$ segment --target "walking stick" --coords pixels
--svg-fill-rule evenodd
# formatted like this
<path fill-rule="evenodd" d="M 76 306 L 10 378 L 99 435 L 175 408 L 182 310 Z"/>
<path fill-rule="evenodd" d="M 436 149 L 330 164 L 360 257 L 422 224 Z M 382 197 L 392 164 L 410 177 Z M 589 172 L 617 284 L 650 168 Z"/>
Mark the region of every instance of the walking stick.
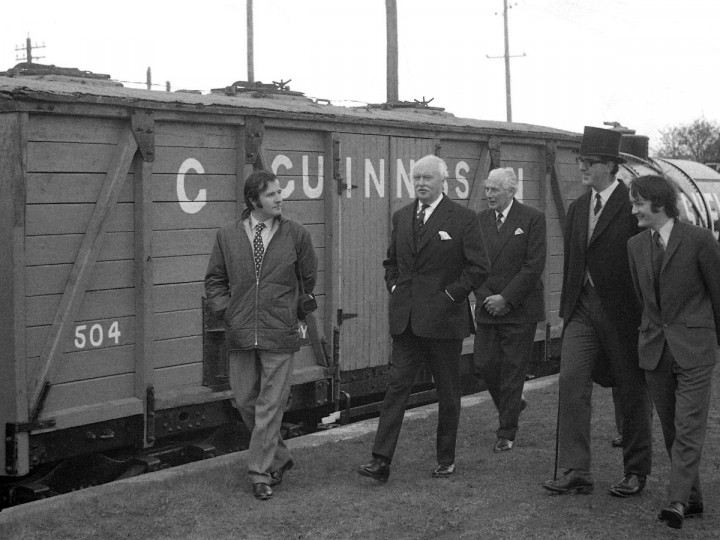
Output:
<path fill-rule="evenodd" d="M 558 386 L 558 402 L 556 420 L 555 450 L 554 457 L 554 468 L 553 481 L 557 480 L 558 465 L 559 447 L 559 433 L 560 411 L 560 397 L 559 384 Z M 545 350 L 546 362 L 549 362 L 550 329 L 550 324 L 546 322 L 545 343 Z"/>

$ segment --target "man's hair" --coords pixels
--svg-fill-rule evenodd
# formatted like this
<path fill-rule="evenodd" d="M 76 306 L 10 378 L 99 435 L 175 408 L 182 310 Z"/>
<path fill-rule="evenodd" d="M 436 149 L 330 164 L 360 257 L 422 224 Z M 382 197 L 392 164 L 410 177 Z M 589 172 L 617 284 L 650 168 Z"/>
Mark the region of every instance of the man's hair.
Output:
<path fill-rule="evenodd" d="M 490 172 L 488 176 L 488 180 L 494 179 L 499 179 L 505 189 L 513 188 L 517 191 L 518 181 L 517 177 L 514 171 L 510 166 L 505 168 L 500 168 L 494 169 Z"/>
<path fill-rule="evenodd" d="M 662 207 L 669 218 L 676 218 L 679 216 L 678 203 L 678 195 L 673 185 L 670 180 L 664 177 L 656 175 L 646 175 L 633 179 L 630 183 L 630 193 L 633 199 L 641 198 L 650 201 L 652 211 L 657 212 Z"/>
<path fill-rule="evenodd" d="M 244 198 L 246 206 L 242 214 L 243 219 L 246 219 L 255 208 L 255 204 L 259 204 L 259 200 L 260 194 L 266 190 L 269 183 L 277 180 L 276 175 L 269 171 L 263 170 L 253 172 L 245 181 L 244 190 Z"/>
<path fill-rule="evenodd" d="M 447 166 L 444 160 L 436 156 L 431 154 L 425 156 L 413 164 L 411 171 L 411 177 L 413 176 L 415 168 L 420 165 L 431 164 L 435 165 L 436 169 L 440 176 L 443 180 L 447 179 L 449 175 Z"/>

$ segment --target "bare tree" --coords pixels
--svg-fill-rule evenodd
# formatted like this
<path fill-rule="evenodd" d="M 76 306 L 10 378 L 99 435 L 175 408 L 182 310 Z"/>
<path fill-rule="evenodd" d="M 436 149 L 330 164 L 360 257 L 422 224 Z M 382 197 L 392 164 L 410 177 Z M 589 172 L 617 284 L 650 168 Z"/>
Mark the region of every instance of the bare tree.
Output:
<path fill-rule="evenodd" d="M 661 144 L 657 152 L 659 157 L 694 160 L 702 163 L 714 161 L 720 161 L 720 125 L 716 122 L 700 117 L 689 124 L 683 124 L 666 128 L 660 131 L 661 139 Z"/>

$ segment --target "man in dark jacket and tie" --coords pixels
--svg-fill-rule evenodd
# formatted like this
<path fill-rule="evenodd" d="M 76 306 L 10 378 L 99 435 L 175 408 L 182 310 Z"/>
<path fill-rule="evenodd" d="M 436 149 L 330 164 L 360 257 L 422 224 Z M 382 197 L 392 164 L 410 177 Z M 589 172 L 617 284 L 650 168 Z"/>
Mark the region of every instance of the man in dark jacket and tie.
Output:
<path fill-rule="evenodd" d="M 652 453 L 650 404 L 637 354 L 637 329 L 640 323 L 641 308 L 635 296 L 628 263 L 627 241 L 639 231 L 636 219 L 632 216 L 627 187 L 615 178 L 619 163 L 625 162 L 619 154 L 621 133 L 611 130 L 586 127 L 578 159 L 583 184 L 590 189 L 569 206 L 564 237 L 564 270 L 559 314 L 564 323 L 559 384 L 559 446 L 558 463 L 563 475 L 543 484 L 552 493 L 590 493 L 595 485 L 591 472 L 590 431 L 593 372 L 603 371 L 611 375 L 605 384 L 616 385 L 623 418 L 623 478 L 609 488 L 611 494 L 620 497 L 636 495 L 644 489 L 651 466 Z"/>
<path fill-rule="evenodd" d="M 476 300 L 475 315 L 477 326 L 474 350 L 475 373 L 483 379 L 499 413 L 499 425 L 494 453 L 512 450 L 516 436 L 519 416 L 526 404 L 522 392 L 528 365 L 532 352 L 537 323 L 545 320 L 543 283 L 541 278 L 546 260 L 546 226 L 544 213 L 514 199 L 518 183 L 513 168 L 492 169 L 485 183 L 485 192 L 489 208 L 479 214 L 480 225 L 487 245 L 491 268 L 488 278 L 475 293 Z"/>
<path fill-rule="evenodd" d="M 666 448 L 671 460 L 668 494 L 669 503 L 657 516 L 672 528 L 681 528 L 685 517 L 702 516 L 704 509 L 699 472 L 701 457 L 705 436 L 713 373 L 720 341 L 720 246 L 709 230 L 678 221 L 678 196 L 673 186 L 666 178 L 649 175 L 631 181 L 630 189 L 633 211 L 639 225 L 648 229 L 628 241 L 631 274 L 634 285 L 643 308 L 638 344 L 640 365 L 643 371 L 662 427 Z"/>
<path fill-rule="evenodd" d="M 432 474 L 436 478 L 448 477 L 455 472 L 455 449 L 460 410 L 460 388 L 459 363 L 463 339 L 470 334 L 471 322 L 468 295 L 486 279 L 489 267 L 484 241 L 475 213 L 449 199 L 443 192 L 443 185 L 448 176 L 446 162 L 431 154 L 414 163 L 411 173 L 417 199 L 393 214 L 390 245 L 384 265 L 387 288 L 390 294 L 389 316 L 391 333 L 393 340 L 388 382 L 370 462 L 359 467 L 358 474 L 387 482 L 403 419 L 405 408 L 420 366 L 425 362 L 433 375 L 438 395 L 439 411 L 437 434 L 437 465 Z"/>

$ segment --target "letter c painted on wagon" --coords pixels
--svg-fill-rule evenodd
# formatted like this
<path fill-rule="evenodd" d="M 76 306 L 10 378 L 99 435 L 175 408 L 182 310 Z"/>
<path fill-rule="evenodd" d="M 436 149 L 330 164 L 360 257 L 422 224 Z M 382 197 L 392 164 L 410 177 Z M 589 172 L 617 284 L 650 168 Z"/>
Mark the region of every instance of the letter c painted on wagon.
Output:
<path fill-rule="evenodd" d="M 200 211 L 206 205 L 207 195 L 207 190 L 203 188 L 199 190 L 196 198 L 192 201 L 188 198 L 185 189 L 185 176 L 187 172 L 193 170 L 200 174 L 204 174 L 204 169 L 199 161 L 193 158 L 187 158 L 182 164 L 178 172 L 176 186 L 178 200 L 182 210 L 189 214 L 194 214 Z"/>

